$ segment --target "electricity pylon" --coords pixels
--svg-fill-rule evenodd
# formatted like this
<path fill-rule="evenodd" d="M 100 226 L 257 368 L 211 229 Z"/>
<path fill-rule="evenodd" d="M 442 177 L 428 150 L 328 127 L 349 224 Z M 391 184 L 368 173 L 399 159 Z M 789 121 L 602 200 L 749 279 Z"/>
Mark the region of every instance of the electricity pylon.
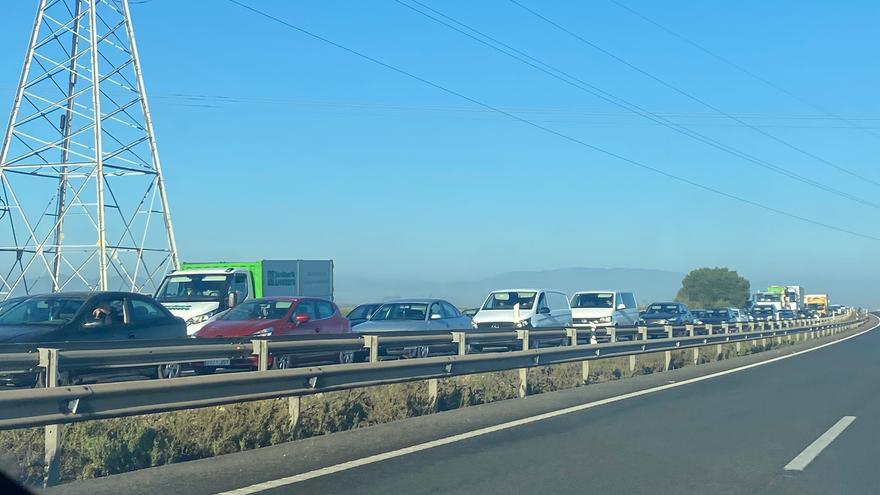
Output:
<path fill-rule="evenodd" d="M 123 290 L 152 292 L 167 271 L 178 266 L 172 223 L 127 0 L 40 0 L 9 122 L 0 149 L 0 300 L 25 293 L 72 290 Z"/>

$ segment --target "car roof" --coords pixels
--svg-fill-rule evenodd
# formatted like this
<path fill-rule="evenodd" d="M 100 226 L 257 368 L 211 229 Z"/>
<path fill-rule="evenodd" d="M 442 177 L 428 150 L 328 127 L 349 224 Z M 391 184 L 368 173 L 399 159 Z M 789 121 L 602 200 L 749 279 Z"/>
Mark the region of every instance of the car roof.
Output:
<path fill-rule="evenodd" d="M 588 290 L 578 291 L 573 294 L 576 295 L 581 294 L 598 293 L 623 293 L 632 292 L 630 291 L 612 289 L 608 289 L 610 290 Z"/>
<path fill-rule="evenodd" d="M 68 292 L 62 292 L 48 293 L 34 294 L 24 297 L 67 297 L 88 299 L 89 298 L 99 296 L 109 296 L 130 297 L 130 296 L 151 298 L 151 296 L 134 292 L 116 291 L 72 291 Z"/>
<path fill-rule="evenodd" d="M 510 292 L 552 292 L 565 293 L 562 291 L 554 289 L 540 288 L 510 288 L 508 289 L 500 289 L 492 290 L 491 293 Z"/>
<path fill-rule="evenodd" d="M 410 303 L 429 304 L 435 302 L 449 302 L 444 299 L 434 298 L 399 298 L 387 301 L 381 304 L 398 303 Z"/>

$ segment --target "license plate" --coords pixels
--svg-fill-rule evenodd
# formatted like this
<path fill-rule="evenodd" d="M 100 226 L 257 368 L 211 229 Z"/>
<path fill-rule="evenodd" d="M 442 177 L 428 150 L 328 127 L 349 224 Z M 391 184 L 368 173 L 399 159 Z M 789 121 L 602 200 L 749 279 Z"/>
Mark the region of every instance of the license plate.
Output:
<path fill-rule="evenodd" d="M 211 360 L 208 360 L 204 361 L 204 366 L 227 366 L 231 364 L 231 360 L 229 359 L 215 359 Z"/>

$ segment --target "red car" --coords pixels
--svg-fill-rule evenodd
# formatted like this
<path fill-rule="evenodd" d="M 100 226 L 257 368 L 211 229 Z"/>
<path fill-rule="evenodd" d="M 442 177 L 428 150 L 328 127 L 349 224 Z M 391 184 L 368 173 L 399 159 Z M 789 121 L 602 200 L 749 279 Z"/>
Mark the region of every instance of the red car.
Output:
<path fill-rule="evenodd" d="M 303 297 L 267 297 L 246 301 L 233 308 L 215 320 L 207 324 L 194 335 L 198 338 L 263 337 L 275 337 L 301 335 L 311 335 L 344 334 L 352 332 L 349 321 L 341 315 L 337 306 L 332 302 L 324 299 Z M 342 352 L 331 355 L 309 356 L 269 356 L 270 367 L 279 368 L 288 368 L 301 360 L 309 362 L 332 361 L 343 363 L 351 362 L 353 357 L 352 352 Z M 218 368 L 256 368 L 257 364 L 256 355 L 246 359 L 235 360 L 225 359 L 210 360 L 192 365 L 197 373 L 211 373 Z"/>

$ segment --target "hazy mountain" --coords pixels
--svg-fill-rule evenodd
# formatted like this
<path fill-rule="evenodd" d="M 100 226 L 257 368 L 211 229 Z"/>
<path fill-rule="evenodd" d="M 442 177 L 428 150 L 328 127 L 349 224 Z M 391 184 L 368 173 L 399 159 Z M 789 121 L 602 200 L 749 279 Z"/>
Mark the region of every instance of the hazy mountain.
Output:
<path fill-rule="evenodd" d="M 661 300 L 671 300 L 679 288 L 684 274 L 650 269 L 605 268 L 566 268 L 552 270 L 508 272 L 485 278 L 452 282 L 440 282 L 405 280 L 391 280 L 337 273 L 335 279 L 335 298 L 338 303 L 345 305 L 385 300 L 402 297 L 443 297 L 460 306 L 465 307 L 479 305 L 492 289 L 536 287 L 557 289 L 570 294 L 578 290 L 607 289 L 633 290 L 640 304 Z"/>

